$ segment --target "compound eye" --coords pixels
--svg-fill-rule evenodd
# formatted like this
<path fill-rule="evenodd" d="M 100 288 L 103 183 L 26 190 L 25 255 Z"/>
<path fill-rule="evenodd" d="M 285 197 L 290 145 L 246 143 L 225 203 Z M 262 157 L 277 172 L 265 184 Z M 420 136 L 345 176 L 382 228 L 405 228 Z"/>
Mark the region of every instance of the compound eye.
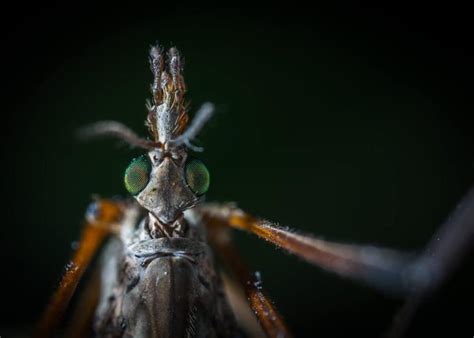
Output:
<path fill-rule="evenodd" d="M 210 183 L 210 175 L 208 170 L 206 166 L 201 161 L 196 159 L 191 159 L 193 160 L 188 161 L 185 168 L 185 178 L 188 185 L 195 195 L 203 195 L 208 191 Z"/>
<path fill-rule="evenodd" d="M 125 187 L 130 194 L 135 195 L 142 191 L 148 183 L 150 178 L 151 169 L 152 167 L 149 159 L 147 155 L 143 155 L 139 157 L 134 159 L 133 159 L 125 171 L 124 178 Z"/>

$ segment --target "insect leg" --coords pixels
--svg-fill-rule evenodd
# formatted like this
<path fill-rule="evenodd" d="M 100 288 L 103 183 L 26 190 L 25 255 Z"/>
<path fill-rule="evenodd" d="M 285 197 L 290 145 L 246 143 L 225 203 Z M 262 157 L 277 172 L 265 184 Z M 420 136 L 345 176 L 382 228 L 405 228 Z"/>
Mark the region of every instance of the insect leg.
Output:
<path fill-rule="evenodd" d="M 64 335 L 64 337 L 73 338 L 77 338 L 88 337 L 95 311 L 99 300 L 101 279 L 100 270 L 100 266 L 95 266 L 92 275 L 84 287 L 84 288 L 78 296 L 79 302 L 75 307 L 71 317 L 72 319 L 68 325 Z"/>
<path fill-rule="evenodd" d="M 51 299 L 36 328 L 33 336 L 38 338 L 43 337 L 50 337 L 60 321 L 75 290 L 82 276 L 91 260 L 102 243 L 109 233 L 116 232 L 123 214 L 124 204 L 110 200 L 100 199 L 91 204 L 86 214 L 86 221 L 80 238 L 79 245 L 66 269 L 58 287 Z"/>
<path fill-rule="evenodd" d="M 236 320 L 238 324 L 249 337 L 257 338 L 266 336 L 254 312 L 250 307 L 246 294 L 239 281 L 231 275 L 231 271 L 222 271 L 220 273 L 222 278 L 223 286 L 226 297 L 233 312 Z"/>
<path fill-rule="evenodd" d="M 403 254 L 398 251 L 371 246 L 355 245 L 337 243 L 315 238 L 311 236 L 294 232 L 270 222 L 251 215 L 229 204 L 206 204 L 198 209 L 204 219 L 211 221 L 218 222 L 237 229 L 248 231 L 298 256 L 315 265 L 343 276 L 363 281 L 385 291 L 392 292 L 408 292 L 409 286 L 405 281 L 404 273 L 411 262 L 411 255 Z"/>
<path fill-rule="evenodd" d="M 404 335 L 415 315 L 417 309 L 427 297 L 429 297 L 456 268 L 459 264 L 464 256 L 471 250 L 474 242 L 474 188 L 472 188 L 461 201 L 445 222 L 435 234 L 421 256 L 415 262 L 411 267 L 411 271 L 410 275 L 413 287 L 413 293 L 406 299 L 405 303 L 396 315 L 387 335 L 389 337 L 399 337 Z"/>
<path fill-rule="evenodd" d="M 271 301 L 262 288 L 260 279 L 258 274 L 251 274 L 236 248 L 233 246 L 227 225 L 218 219 L 203 218 L 208 230 L 209 242 L 218 253 L 223 262 L 231 270 L 232 274 L 236 277 L 243 288 L 250 306 L 266 334 L 270 338 L 288 338 L 292 337 L 283 319 L 274 306 Z"/>

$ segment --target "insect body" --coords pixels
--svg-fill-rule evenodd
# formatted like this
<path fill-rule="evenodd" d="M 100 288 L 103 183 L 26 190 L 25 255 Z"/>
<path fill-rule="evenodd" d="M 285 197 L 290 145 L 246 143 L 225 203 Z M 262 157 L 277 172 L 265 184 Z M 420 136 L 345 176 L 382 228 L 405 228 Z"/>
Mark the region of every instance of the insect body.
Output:
<path fill-rule="evenodd" d="M 100 337 L 219 337 L 236 336 L 236 327 L 221 288 L 219 277 L 215 272 L 212 254 L 198 225 L 188 223 L 186 219 L 180 223 L 187 222 L 188 229 L 174 232 L 172 237 L 164 236 L 152 238 L 145 228 L 145 219 L 138 231 L 130 231 L 133 237 L 127 241 L 119 240 L 109 243 L 102 260 L 102 291 L 95 318 L 95 330 Z"/>
<path fill-rule="evenodd" d="M 48 337 L 58 323 L 87 265 L 106 237 L 112 237 L 105 247 L 100 260 L 100 288 L 95 297 L 85 300 L 94 318 L 94 330 L 98 337 L 240 337 L 245 334 L 237 323 L 224 291 L 221 278 L 215 267 L 213 252 L 226 264 L 245 292 L 249 305 L 266 335 L 271 338 L 291 337 L 287 327 L 261 287 L 261 283 L 249 272 L 232 244 L 229 229 L 234 228 L 248 231 L 318 266 L 346 277 L 362 281 L 384 291 L 410 295 L 413 300 L 434 290 L 449 269 L 445 264 L 437 262 L 436 255 L 451 258 L 444 261 L 451 262 L 467 244 L 470 236 L 459 238 L 460 228 L 474 229 L 474 193 L 469 194 L 463 208 L 459 208 L 440 233 L 444 236 L 446 226 L 453 228 L 443 245 L 431 244 L 429 253 L 417 258 L 392 250 L 375 247 L 335 243 L 292 232 L 246 213 L 232 204 L 216 204 L 204 203 L 204 196 L 210 185 L 210 175 L 204 163 L 188 155 L 188 150 L 201 151 L 191 143 L 213 113 L 213 104 L 205 103 L 189 124 L 184 98 L 185 86 L 182 74 L 182 60 L 177 50 L 171 47 L 166 54 L 160 46 L 153 46 L 150 52 L 150 64 L 154 79 L 152 86 L 152 101 L 148 105 L 147 125 L 152 139 L 142 139 L 122 124 L 111 121 L 99 122 L 83 130 L 83 136 L 112 135 L 145 150 L 145 154 L 131 161 L 124 175 L 124 185 L 134 199 L 113 200 L 97 199 L 89 208 L 80 245 L 36 331 L 37 337 Z M 87 322 L 79 320 L 73 324 L 75 335 L 79 337 Z M 448 249 L 455 243 L 458 249 L 452 252 Z M 399 330 L 403 325 L 395 324 Z"/>
<path fill-rule="evenodd" d="M 154 140 L 146 145 L 148 152 L 131 162 L 124 175 L 125 186 L 144 211 L 135 215 L 145 214 L 142 218 L 130 219 L 120 225 L 119 239 L 111 243 L 105 252 L 103 262 L 102 290 L 95 321 L 95 329 L 99 336 L 108 337 L 222 337 L 237 336 L 237 330 L 229 307 L 224 296 L 219 277 L 214 270 L 214 261 L 202 225 L 185 212 L 198 204 L 209 187 L 209 173 L 202 161 L 188 158 L 187 147 L 200 126 L 212 114 L 212 104 L 205 104 L 197 115 L 197 119 L 190 128 L 184 131 L 188 119 L 183 98 L 185 88 L 181 72 L 181 59 L 176 49 L 171 48 L 166 55 L 159 47 L 152 47 L 149 61 L 155 78 L 152 86 L 153 100 L 149 107 L 147 124 Z M 136 205 L 132 204 L 123 211 L 129 214 L 132 208 L 137 209 Z M 103 132 L 111 126 L 102 123 Z"/>

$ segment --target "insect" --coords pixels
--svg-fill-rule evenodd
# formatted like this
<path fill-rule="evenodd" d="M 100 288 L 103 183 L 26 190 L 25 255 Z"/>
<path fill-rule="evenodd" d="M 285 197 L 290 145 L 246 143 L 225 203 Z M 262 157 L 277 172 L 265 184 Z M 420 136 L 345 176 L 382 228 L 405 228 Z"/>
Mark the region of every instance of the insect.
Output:
<path fill-rule="evenodd" d="M 232 204 L 206 203 L 204 197 L 210 185 L 210 173 L 202 161 L 190 154 L 204 150 L 192 142 L 213 115 L 214 107 L 211 103 L 204 103 L 190 122 L 185 99 L 182 58 L 176 48 L 164 49 L 157 44 L 150 49 L 150 64 L 154 79 L 151 88 L 152 96 L 146 121 L 151 138 L 143 139 L 120 123 L 112 121 L 98 122 L 84 129 L 83 136 L 90 137 L 106 135 L 113 136 L 144 150 L 144 154 L 132 160 L 124 174 L 124 185 L 133 198 L 115 199 L 96 198 L 86 212 L 86 220 L 80 244 L 36 330 L 36 337 L 49 337 L 59 323 L 84 271 L 105 240 L 109 238 L 99 260 L 99 287 L 93 284 L 84 302 L 80 316 L 75 320 L 68 336 L 81 336 L 93 314 L 94 331 L 98 337 L 245 337 L 251 329 L 236 321 L 234 312 L 240 310 L 230 304 L 224 288 L 224 282 L 214 263 L 216 256 L 226 265 L 243 290 L 249 307 L 255 315 L 264 333 L 271 338 L 291 337 L 290 331 L 265 292 L 257 275 L 251 274 L 233 244 L 230 228 L 248 231 L 322 268 L 368 284 L 383 291 L 409 295 L 408 300 L 394 324 L 393 335 L 401 335 L 420 301 L 440 284 L 471 241 L 474 231 L 474 191 L 470 192 L 422 255 L 416 257 L 393 250 L 366 245 L 353 245 L 331 242 L 295 232 L 249 214 Z"/>

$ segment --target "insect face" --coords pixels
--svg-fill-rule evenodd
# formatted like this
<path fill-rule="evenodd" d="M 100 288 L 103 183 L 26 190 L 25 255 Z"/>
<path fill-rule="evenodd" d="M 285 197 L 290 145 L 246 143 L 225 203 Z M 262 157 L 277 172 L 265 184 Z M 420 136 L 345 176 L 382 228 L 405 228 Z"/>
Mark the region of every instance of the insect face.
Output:
<path fill-rule="evenodd" d="M 124 179 L 125 186 L 129 193 L 133 195 L 139 204 L 148 211 L 148 217 L 144 225 L 145 232 L 151 238 L 185 236 L 187 226 L 183 219 L 183 211 L 197 205 L 209 188 L 209 172 L 200 160 L 188 158 L 187 150 L 202 151 L 202 148 L 194 146 L 192 142 L 213 114 L 214 106 L 210 103 L 203 104 L 189 125 L 184 97 L 185 87 L 182 71 L 182 60 L 176 48 L 170 48 L 167 53 L 160 46 L 152 46 L 150 53 L 150 64 L 154 79 L 151 89 L 153 99 L 147 103 L 148 112 L 146 124 L 150 133 L 150 139 L 141 138 L 123 124 L 112 121 L 99 122 L 85 129 L 82 135 L 88 137 L 108 134 L 121 138 L 131 145 L 147 150 L 148 153 L 132 160 L 125 172 Z"/>
<path fill-rule="evenodd" d="M 196 159 L 189 159 L 185 149 L 179 148 L 167 152 L 159 149 L 150 150 L 147 154 L 133 160 L 126 170 L 124 179 L 126 188 L 144 208 L 148 210 L 151 217 L 158 221 L 162 226 L 172 226 L 182 215 L 185 210 L 196 205 L 209 187 L 209 173 L 203 163 Z"/>

